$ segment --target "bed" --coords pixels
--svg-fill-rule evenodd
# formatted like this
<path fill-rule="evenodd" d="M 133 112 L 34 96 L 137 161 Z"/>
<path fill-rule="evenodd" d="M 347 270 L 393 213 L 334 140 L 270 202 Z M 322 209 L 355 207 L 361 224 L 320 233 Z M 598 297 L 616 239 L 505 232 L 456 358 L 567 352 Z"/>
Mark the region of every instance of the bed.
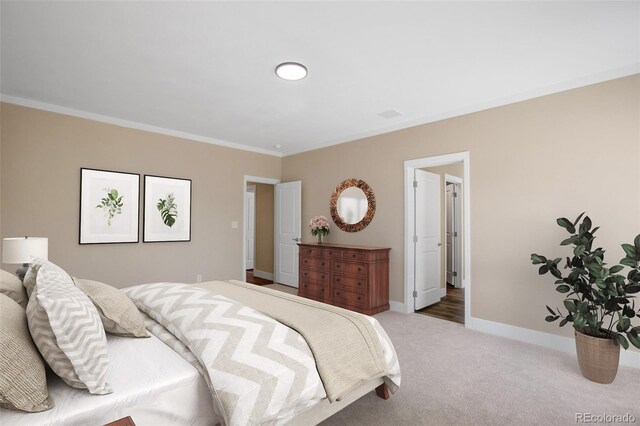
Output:
<path fill-rule="evenodd" d="M 174 425 L 317 424 L 369 392 L 375 391 L 384 399 L 400 385 L 400 371 L 395 350 L 383 329 L 373 318 L 294 296 L 244 283 L 216 281 L 195 286 L 175 283 L 158 283 L 132 287 L 124 290 L 144 315 L 145 325 L 152 335 L 147 340 L 108 336 L 109 378 L 113 393 L 106 395 L 91 395 L 85 391 L 69 387 L 52 373 L 49 378 L 49 391 L 56 404 L 52 410 L 28 414 L 0 409 L 0 423 L 11 425 L 73 425 L 104 424 L 130 415 L 137 425 L 170 424 Z M 349 347 L 358 345 L 358 334 L 368 334 L 361 338 L 364 349 L 369 347 L 372 354 L 379 352 L 379 364 L 367 369 L 367 360 L 355 362 Z M 240 338 L 235 338 L 233 332 L 240 323 L 244 327 Z M 328 328 L 340 323 L 345 324 L 345 330 Z M 238 392 L 238 385 L 244 381 L 249 385 Z M 253 347 L 248 349 L 247 338 Z"/>

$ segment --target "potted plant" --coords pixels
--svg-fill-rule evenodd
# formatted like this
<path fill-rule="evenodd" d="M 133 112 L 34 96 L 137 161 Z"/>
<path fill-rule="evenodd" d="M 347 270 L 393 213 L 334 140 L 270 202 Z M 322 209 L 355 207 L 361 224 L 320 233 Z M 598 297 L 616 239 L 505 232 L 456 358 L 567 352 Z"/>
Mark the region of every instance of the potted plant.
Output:
<path fill-rule="evenodd" d="M 640 234 L 636 237 L 633 244 L 622 244 L 625 256 L 618 265 L 608 266 L 604 261 L 605 250 L 594 247 L 595 234 L 599 228 L 592 228 L 592 221 L 582 213 L 573 223 L 565 218 L 558 218 L 557 223 L 571 235 L 562 241 L 561 246 L 573 246 L 572 255 L 567 257 L 563 273 L 558 266 L 563 260 L 559 258 L 551 259 L 535 253 L 531 255 L 531 260 L 534 265 L 540 265 L 538 274 L 543 275 L 549 273 L 555 277 L 556 291 L 565 295 L 563 303 L 566 313 L 557 308 L 555 310 L 547 306 L 549 314 L 545 319 L 549 323 L 560 319 L 559 326 L 563 327 L 568 323 L 573 323 L 579 365 L 583 375 L 590 380 L 602 383 L 611 383 L 615 378 L 618 367 L 620 346 L 627 350 L 630 343 L 640 349 L 640 326 L 632 326 L 631 320 L 638 315 L 633 294 L 640 292 Z M 625 266 L 630 269 L 626 276 L 621 274 Z"/>
<path fill-rule="evenodd" d="M 316 216 L 311 219 L 309 223 L 309 227 L 313 236 L 317 236 L 318 240 L 318 244 L 322 244 L 325 236 L 329 234 L 329 223 L 326 217 L 322 216 Z"/>

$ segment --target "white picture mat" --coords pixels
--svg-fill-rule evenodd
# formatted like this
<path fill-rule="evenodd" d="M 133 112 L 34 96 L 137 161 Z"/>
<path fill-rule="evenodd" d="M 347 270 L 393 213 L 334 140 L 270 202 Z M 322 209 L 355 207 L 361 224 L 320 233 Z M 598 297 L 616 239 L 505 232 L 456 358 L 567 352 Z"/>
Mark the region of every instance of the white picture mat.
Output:
<path fill-rule="evenodd" d="M 145 175 L 144 228 L 144 242 L 179 241 L 190 241 L 191 211 L 191 181 L 183 179 L 159 177 Z M 160 199 L 166 199 L 169 193 L 173 193 L 178 212 L 175 223 L 170 227 L 164 224 L 160 211 L 156 208 Z"/>
<path fill-rule="evenodd" d="M 80 244 L 138 242 L 139 224 L 139 175 L 133 174 L 86 169 L 82 169 L 81 183 Z M 114 216 L 109 227 L 107 220 L 107 214 L 103 208 L 98 208 L 102 198 L 107 196 L 106 188 L 117 189 L 119 194 L 122 198 L 123 207 L 121 213 Z"/>

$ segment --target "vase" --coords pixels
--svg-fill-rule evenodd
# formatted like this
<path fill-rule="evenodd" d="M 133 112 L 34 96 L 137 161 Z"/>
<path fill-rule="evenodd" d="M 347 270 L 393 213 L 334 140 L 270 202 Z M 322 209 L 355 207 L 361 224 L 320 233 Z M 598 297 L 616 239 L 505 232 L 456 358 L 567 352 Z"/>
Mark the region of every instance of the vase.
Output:
<path fill-rule="evenodd" d="M 324 240 L 324 235 L 320 233 L 317 236 L 318 240 L 317 241 L 318 244 L 323 244 Z"/>
<path fill-rule="evenodd" d="M 616 345 L 612 339 L 606 338 L 600 338 L 587 335 L 574 330 L 575 334 L 576 346 L 578 362 L 583 376 L 592 381 L 599 383 L 608 384 L 613 382 L 617 373 L 619 363 L 620 349 L 620 345 Z"/>

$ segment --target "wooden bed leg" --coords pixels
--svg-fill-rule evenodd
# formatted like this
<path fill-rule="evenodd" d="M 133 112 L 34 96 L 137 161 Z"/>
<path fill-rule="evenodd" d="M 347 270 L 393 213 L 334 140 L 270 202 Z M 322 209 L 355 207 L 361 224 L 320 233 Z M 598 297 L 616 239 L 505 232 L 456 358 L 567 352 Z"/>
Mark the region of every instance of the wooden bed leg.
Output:
<path fill-rule="evenodd" d="M 383 385 L 378 386 L 375 390 L 377 396 L 385 400 L 389 400 L 389 390 L 387 385 L 385 384 L 381 384 Z"/>

